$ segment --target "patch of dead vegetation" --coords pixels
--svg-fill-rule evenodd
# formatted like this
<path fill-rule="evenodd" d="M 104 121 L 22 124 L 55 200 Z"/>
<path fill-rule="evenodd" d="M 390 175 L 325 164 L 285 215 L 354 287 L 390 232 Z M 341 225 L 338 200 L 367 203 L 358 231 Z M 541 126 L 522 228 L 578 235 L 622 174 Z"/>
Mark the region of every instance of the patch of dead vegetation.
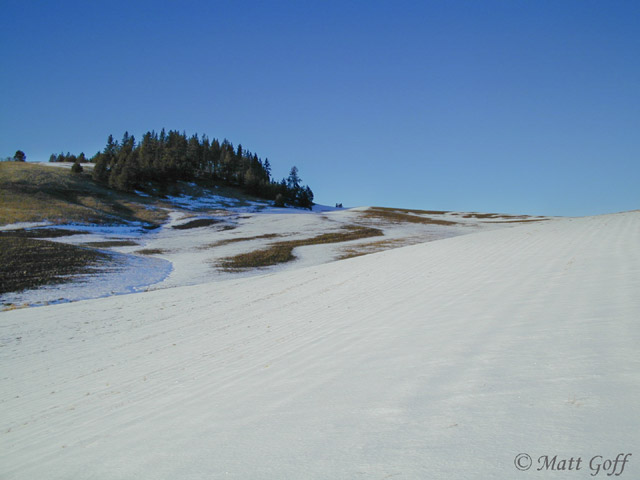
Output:
<path fill-rule="evenodd" d="M 160 224 L 168 219 L 168 214 L 163 208 L 156 208 L 160 204 L 153 198 L 145 198 L 130 194 L 114 191 L 93 181 L 90 174 L 75 174 L 69 170 L 19 162 L 0 162 L 0 225 L 25 222 L 49 221 L 56 224 L 68 223 L 93 224 L 103 224 L 126 223 L 132 221 Z"/>
<path fill-rule="evenodd" d="M 343 254 L 338 259 L 340 260 L 357 257 L 392 249 L 415 244 L 420 243 L 425 240 L 410 238 L 399 238 L 397 239 L 391 239 L 368 243 L 343 249 Z"/>
<path fill-rule="evenodd" d="M 175 225 L 172 226 L 173 229 L 183 230 L 188 229 L 198 228 L 210 226 L 221 222 L 221 220 L 213 219 L 196 219 L 183 224 Z"/>
<path fill-rule="evenodd" d="M 131 240 L 107 240 L 103 241 L 99 241 L 89 242 L 84 243 L 84 245 L 97 248 L 123 247 L 126 246 L 135 246 L 140 245 L 136 242 Z"/>
<path fill-rule="evenodd" d="M 533 218 L 527 215 L 515 215 L 492 213 L 482 213 L 473 212 L 469 213 L 461 214 L 463 218 L 488 219 L 507 219 L 520 220 L 524 221 Z"/>
<path fill-rule="evenodd" d="M 44 285 L 62 283 L 69 281 L 71 276 L 87 272 L 94 267 L 105 265 L 110 261 L 111 257 L 107 254 L 90 248 L 43 240 L 15 237 L 1 237 L 0 242 L 0 293 L 16 292 L 28 289 L 32 289 Z"/>
<path fill-rule="evenodd" d="M 204 245 L 198 248 L 201 250 L 209 249 L 218 247 L 230 244 L 235 243 L 254 240 L 269 239 L 277 238 L 282 236 L 281 234 L 271 233 L 259 235 L 244 237 L 237 237 L 226 239 L 219 240 L 219 241 Z"/>
<path fill-rule="evenodd" d="M 396 208 L 386 207 L 371 207 L 378 210 L 394 212 L 409 213 L 420 215 L 441 215 L 446 214 L 451 212 L 449 211 L 428 210 L 410 209 Z"/>
<path fill-rule="evenodd" d="M 463 219 L 464 218 L 486 219 L 496 218 L 500 218 L 502 217 L 498 214 L 494 213 L 479 213 L 471 212 L 473 213 L 468 213 L 462 214 Z"/>
<path fill-rule="evenodd" d="M 283 244 L 276 244 L 267 248 L 225 258 L 219 261 L 218 265 L 224 270 L 232 272 L 253 268 L 265 267 L 288 262 L 295 259 L 293 252 L 294 246 Z"/>
<path fill-rule="evenodd" d="M 404 210 L 392 209 L 384 207 L 373 207 L 360 213 L 361 218 L 380 220 L 390 223 L 411 223 L 447 226 L 455 225 L 458 223 L 453 221 L 422 216 L 422 213 L 418 214 L 417 212 L 424 212 L 417 210 L 412 211 L 408 210 Z M 438 214 L 447 212 L 437 212 Z"/>
<path fill-rule="evenodd" d="M 164 254 L 169 252 L 169 250 L 158 248 L 146 248 L 148 249 L 143 249 L 133 252 L 134 254 L 145 255 L 159 255 Z"/>
<path fill-rule="evenodd" d="M 484 223 L 503 223 L 501 224 L 508 223 L 521 223 L 534 222 L 547 221 L 547 219 L 543 218 L 529 218 L 525 219 L 515 220 L 493 221 L 488 221 Z"/>
<path fill-rule="evenodd" d="M 339 231 L 321 234 L 311 238 L 306 239 L 283 241 L 274 243 L 266 248 L 221 259 L 217 264 L 221 268 L 226 271 L 235 271 L 270 266 L 291 261 L 297 258 L 293 255 L 293 251 L 296 247 L 323 244 L 340 243 L 365 238 L 384 235 L 381 230 L 374 228 L 350 225 Z"/>
<path fill-rule="evenodd" d="M 37 228 L 33 229 L 26 229 L 4 230 L 0 231 L 0 238 L 5 237 L 34 238 L 34 239 L 57 238 L 68 236 L 83 234 L 87 234 L 89 232 L 76 230 L 70 230 L 58 228 Z"/>

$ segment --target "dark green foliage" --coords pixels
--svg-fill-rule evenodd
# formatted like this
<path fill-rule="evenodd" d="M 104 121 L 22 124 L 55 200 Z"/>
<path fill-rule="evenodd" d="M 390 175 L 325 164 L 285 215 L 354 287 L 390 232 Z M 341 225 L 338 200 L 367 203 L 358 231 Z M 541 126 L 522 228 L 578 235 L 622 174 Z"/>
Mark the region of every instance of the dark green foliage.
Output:
<path fill-rule="evenodd" d="M 78 162 L 77 162 L 72 165 L 71 169 L 73 173 L 79 173 L 83 172 L 83 168 L 81 164 Z"/>
<path fill-rule="evenodd" d="M 298 196 L 296 200 L 298 205 L 303 208 L 312 209 L 314 195 L 310 188 L 307 186 L 304 188 L 300 188 Z"/>
<path fill-rule="evenodd" d="M 168 191 L 170 185 L 180 180 L 185 181 L 212 180 L 241 188 L 251 194 L 266 199 L 274 200 L 280 195 L 280 203 L 309 209 L 313 204 L 313 194 L 308 187 L 302 187 L 297 168 L 293 167 L 288 179 L 278 183 L 271 179 L 271 165 L 268 160 L 262 161 L 256 154 L 239 145 L 235 149 L 231 142 L 225 139 L 221 143 L 216 139 L 211 140 L 205 135 L 199 138 L 197 133 L 189 137 L 184 133 L 171 130 L 167 132 L 163 129 L 159 134 L 153 131 L 145 133 L 139 143 L 126 132 L 120 144 L 109 136 L 105 149 L 94 156 L 91 160 L 95 165 L 92 175 L 94 180 L 106 184 L 111 188 L 123 191 L 131 191 L 138 188 L 142 189 L 151 182 L 157 182 L 163 191 Z"/>
<path fill-rule="evenodd" d="M 284 196 L 280 193 L 278 193 L 274 201 L 274 206 L 279 207 L 284 207 L 285 205 L 285 201 Z"/>
<path fill-rule="evenodd" d="M 82 152 L 77 156 L 67 152 L 68 153 L 53 154 L 50 156 L 49 161 L 51 163 L 56 162 L 83 163 L 87 163 L 88 161 L 86 158 L 84 153 Z"/>
<path fill-rule="evenodd" d="M 26 160 L 26 155 L 23 151 L 19 150 L 17 150 L 13 158 L 15 160 L 13 161 L 25 162 Z"/>

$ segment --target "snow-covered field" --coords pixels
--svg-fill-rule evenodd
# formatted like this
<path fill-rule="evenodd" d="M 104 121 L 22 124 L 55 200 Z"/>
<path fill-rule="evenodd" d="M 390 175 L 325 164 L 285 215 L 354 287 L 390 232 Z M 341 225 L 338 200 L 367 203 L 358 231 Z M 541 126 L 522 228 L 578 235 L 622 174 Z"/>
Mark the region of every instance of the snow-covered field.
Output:
<path fill-rule="evenodd" d="M 33 227 L 78 230 L 87 232 L 51 240 L 78 245 L 89 245 L 96 242 L 128 241 L 134 245 L 104 247 L 117 255 L 114 267 L 88 280 L 86 274 L 67 284 L 0 295 L 0 304 L 4 309 L 16 306 L 35 306 L 103 297 L 118 294 L 199 284 L 241 276 L 269 273 L 325 263 L 340 258 L 355 248 L 365 245 L 375 247 L 383 238 L 388 248 L 430 241 L 465 234 L 482 229 L 504 228 L 514 225 L 509 218 L 487 219 L 465 218 L 466 213 L 454 212 L 428 216 L 439 220 L 452 221 L 455 225 L 422 224 L 406 222 L 395 223 L 361 216 L 369 210 L 363 207 L 351 209 L 338 209 L 316 205 L 313 212 L 289 208 L 273 208 L 265 202 L 242 202 L 233 198 L 211 195 L 204 197 L 173 197 L 168 221 L 156 230 L 148 231 L 139 223 L 112 226 L 98 225 L 66 225 L 14 224 L 0 229 Z M 340 230 L 353 225 L 365 225 L 380 229 L 385 237 L 371 237 L 348 242 L 307 246 L 295 248 L 296 261 L 257 270 L 230 272 L 219 268 L 218 263 L 223 258 L 264 248 L 274 241 L 307 239 L 319 235 Z M 175 228 L 198 219 L 208 219 L 217 223 L 199 228 L 180 229 Z"/>
<path fill-rule="evenodd" d="M 125 479 L 384 479 L 434 479 L 603 478 L 610 473 L 589 468 L 623 453 L 633 454 L 620 478 L 640 478 L 640 325 L 640 211 L 619 214 L 531 223 L 471 233 L 336 262 L 267 271 L 255 277 L 228 277 L 202 284 L 0 313 L 0 475 L 3 479 L 68 478 Z M 537 471 L 539 457 L 582 458 L 581 471 Z M 531 456 L 534 466 L 527 472 L 517 470 L 513 459 L 523 452 Z M 310 229 L 301 216 L 299 229 Z M 278 232 L 276 218 L 268 225 Z"/>

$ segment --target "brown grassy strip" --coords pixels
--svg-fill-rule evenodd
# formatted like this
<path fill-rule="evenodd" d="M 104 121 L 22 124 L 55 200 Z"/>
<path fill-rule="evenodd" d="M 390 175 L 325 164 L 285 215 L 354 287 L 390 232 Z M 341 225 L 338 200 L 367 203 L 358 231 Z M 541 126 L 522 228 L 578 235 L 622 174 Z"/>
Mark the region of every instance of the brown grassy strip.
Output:
<path fill-rule="evenodd" d="M 177 225 L 173 225 L 171 228 L 181 230 L 205 227 L 216 224 L 221 222 L 221 220 L 213 219 L 196 219 L 183 224 Z"/>
<path fill-rule="evenodd" d="M 216 242 L 204 245 L 198 248 L 201 250 L 219 247 L 225 245 L 234 243 L 254 240 L 265 239 L 270 239 L 280 237 L 283 235 L 272 233 L 254 236 L 244 237 L 237 237 L 226 239 L 220 240 Z"/>
<path fill-rule="evenodd" d="M 141 255 L 157 255 L 164 254 L 168 252 L 169 251 L 165 249 L 155 248 L 147 248 L 149 249 L 144 249 L 138 250 L 134 252 L 133 253 Z"/>
<path fill-rule="evenodd" d="M 464 218 L 489 219 L 522 219 L 524 220 L 530 218 L 530 216 L 524 215 L 511 215 L 507 214 L 487 213 L 477 213 L 473 212 L 471 213 L 462 214 L 463 219 Z"/>
<path fill-rule="evenodd" d="M 0 231 L 0 238 L 5 237 L 12 237 L 41 239 L 48 238 L 56 238 L 81 234 L 86 234 L 89 232 L 75 230 L 71 230 L 56 228 L 43 228 L 41 229 L 20 229 Z"/>
<path fill-rule="evenodd" d="M 409 213 L 417 214 L 422 215 L 440 215 L 445 214 L 451 212 L 449 211 L 428 210 L 408 209 L 399 208 L 383 207 L 371 207 L 377 210 L 394 212 Z"/>
<path fill-rule="evenodd" d="M 539 218 L 535 219 L 530 219 L 514 220 L 494 221 L 488 221 L 484 223 L 498 223 L 502 224 L 509 223 L 520 223 L 535 222 L 546 221 L 549 219 L 542 218 Z"/>
<path fill-rule="evenodd" d="M 284 241 L 275 243 L 266 248 L 221 259 L 217 264 L 226 271 L 234 271 L 251 268 L 265 267 L 287 262 L 295 259 L 293 252 L 294 248 L 304 246 L 345 242 L 369 237 L 382 236 L 383 232 L 379 229 L 356 226 L 347 226 L 341 231 L 326 233 L 307 239 Z"/>
<path fill-rule="evenodd" d="M 267 248 L 233 256 L 220 260 L 219 266 L 228 271 L 236 271 L 244 269 L 265 267 L 287 262 L 295 259 L 293 252 L 294 245 L 276 244 Z"/>
<path fill-rule="evenodd" d="M 88 242 L 84 243 L 84 245 L 97 248 L 122 247 L 123 246 L 135 246 L 139 245 L 137 242 L 129 240 L 105 240 L 107 241 L 102 241 Z"/>
<path fill-rule="evenodd" d="M 372 219 L 381 220 L 392 223 L 407 223 L 430 224 L 448 226 L 457 224 L 457 222 L 447 220 L 418 216 L 406 213 L 396 210 L 388 209 L 381 207 L 374 207 L 360 213 L 360 216 L 365 218 Z"/>
<path fill-rule="evenodd" d="M 464 218 L 474 218 L 479 219 L 496 218 L 500 218 L 500 215 L 495 213 L 469 213 L 461 215 Z"/>
<path fill-rule="evenodd" d="M 89 267 L 105 264 L 111 257 L 107 254 L 91 249 L 67 244 L 49 241 L 15 237 L 1 237 L 0 242 L 0 293 L 15 292 L 38 287 L 43 285 L 63 283 L 69 281 L 69 276 L 86 272 Z"/>
<path fill-rule="evenodd" d="M 419 239 L 413 240 L 409 238 L 400 238 L 396 239 L 383 240 L 375 242 L 368 243 L 344 249 L 342 254 L 339 258 L 339 260 L 347 259 L 379 252 L 391 249 L 415 244 L 424 241 Z"/>

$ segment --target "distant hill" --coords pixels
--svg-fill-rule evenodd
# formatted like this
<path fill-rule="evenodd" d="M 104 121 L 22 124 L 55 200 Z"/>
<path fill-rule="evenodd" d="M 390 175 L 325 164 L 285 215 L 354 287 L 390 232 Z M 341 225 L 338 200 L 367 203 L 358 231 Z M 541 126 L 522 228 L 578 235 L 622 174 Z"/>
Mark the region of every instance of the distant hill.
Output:
<path fill-rule="evenodd" d="M 271 165 L 268 159 L 263 160 L 240 144 L 236 147 L 226 139 L 220 142 L 216 139 L 211 140 L 205 135 L 200 137 L 196 134 L 189 137 L 184 133 L 173 130 L 167 132 L 163 129 L 159 134 L 154 131 L 146 132 L 139 143 L 126 131 L 120 143 L 109 136 L 104 150 L 90 159 L 95 165 L 92 174 L 94 180 L 113 189 L 121 191 L 145 190 L 159 185 L 162 191 L 178 181 L 214 181 L 238 188 L 248 193 L 264 199 L 275 201 L 280 206 L 288 205 L 310 209 L 313 205 L 313 193 L 309 186 L 303 186 L 296 167 L 292 166 L 288 177 L 278 181 L 271 177 Z M 83 152 L 77 156 L 69 154 L 51 155 L 50 162 L 71 161 L 81 163 L 86 160 Z"/>
<path fill-rule="evenodd" d="M 0 162 L 0 225 L 22 222 L 36 222 L 94 224 L 109 224 L 139 222 L 150 226 L 162 224 L 167 218 L 166 208 L 174 208 L 166 199 L 159 195 L 117 191 L 93 179 L 90 170 L 80 173 L 74 173 L 69 169 L 57 168 L 24 162 Z M 178 182 L 166 187 L 165 192 L 171 195 L 180 195 L 186 193 L 192 196 L 211 195 L 211 190 L 214 186 L 216 195 L 223 196 L 238 202 L 250 202 L 258 199 L 236 187 L 221 185 L 215 186 L 216 182 L 203 180 L 198 183 L 187 184 Z"/>

